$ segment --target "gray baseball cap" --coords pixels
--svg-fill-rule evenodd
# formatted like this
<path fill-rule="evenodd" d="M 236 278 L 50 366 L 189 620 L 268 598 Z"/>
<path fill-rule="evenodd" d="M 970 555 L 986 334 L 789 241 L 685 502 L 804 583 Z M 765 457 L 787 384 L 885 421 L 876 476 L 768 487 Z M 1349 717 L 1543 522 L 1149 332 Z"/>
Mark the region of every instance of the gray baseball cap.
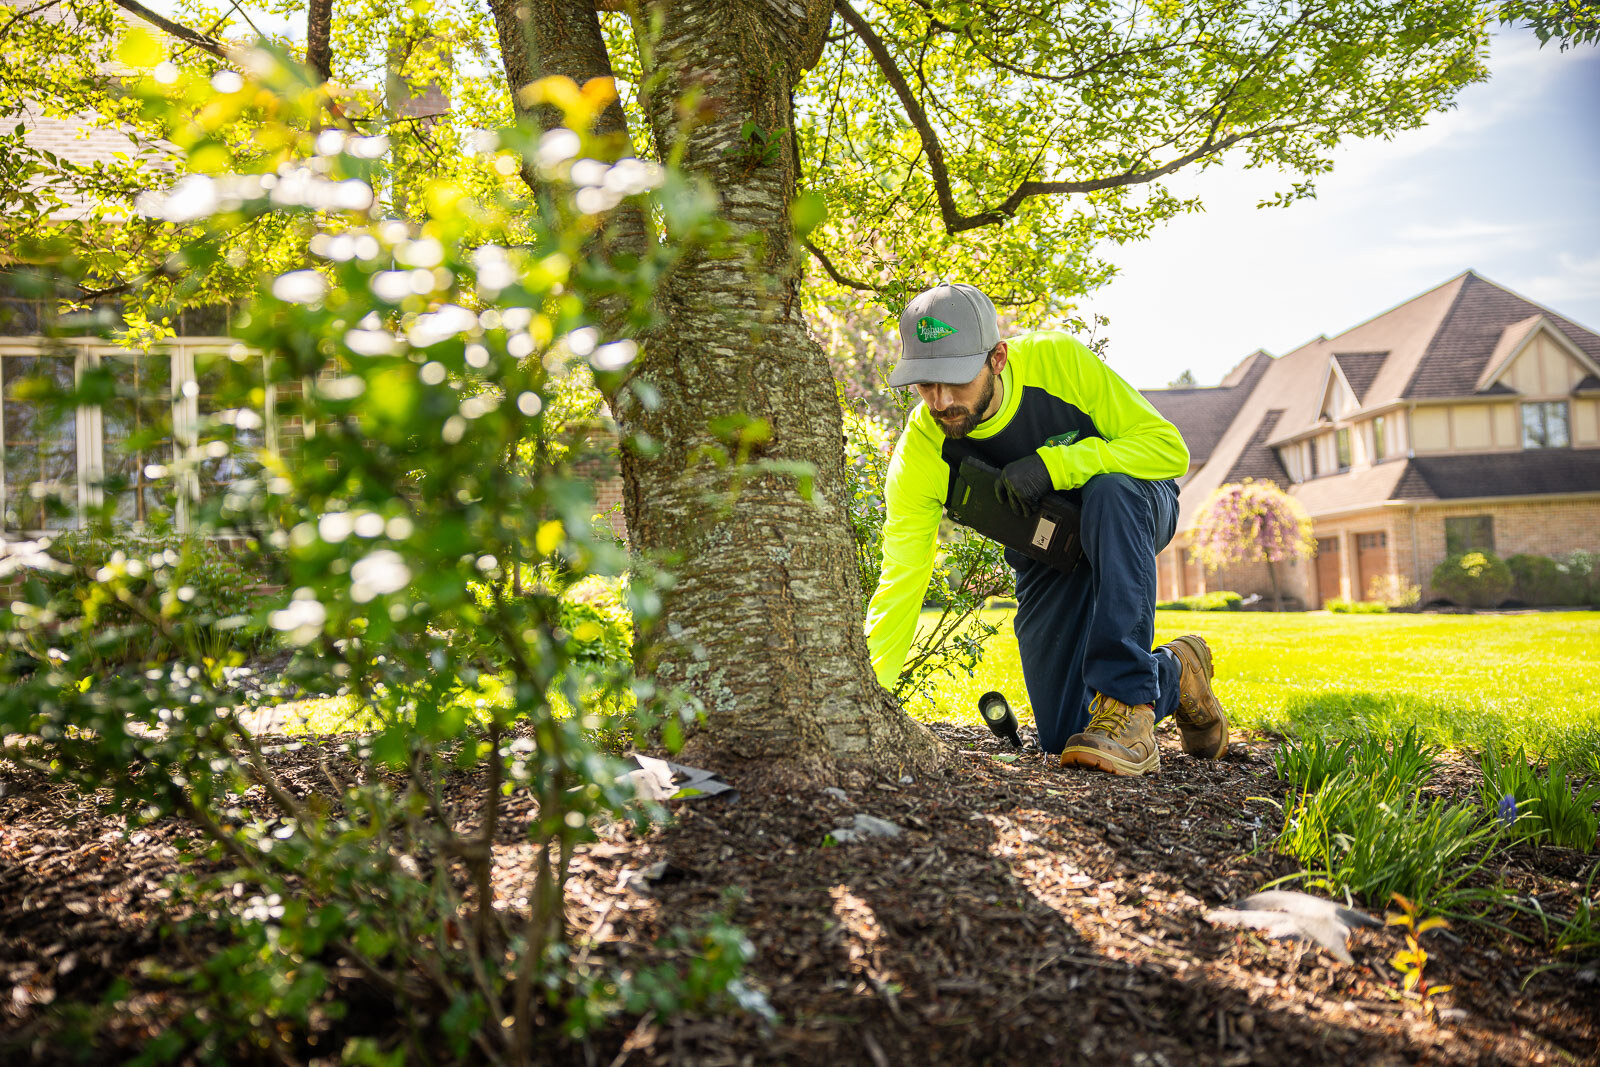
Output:
<path fill-rule="evenodd" d="M 982 368 L 986 354 L 1000 341 L 996 311 L 990 299 L 976 287 L 962 283 L 941 283 L 911 299 L 901 314 L 899 325 L 903 354 L 890 376 L 888 384 L 895 387 L 926 383 L 962 384 L 972 381 Z"/>

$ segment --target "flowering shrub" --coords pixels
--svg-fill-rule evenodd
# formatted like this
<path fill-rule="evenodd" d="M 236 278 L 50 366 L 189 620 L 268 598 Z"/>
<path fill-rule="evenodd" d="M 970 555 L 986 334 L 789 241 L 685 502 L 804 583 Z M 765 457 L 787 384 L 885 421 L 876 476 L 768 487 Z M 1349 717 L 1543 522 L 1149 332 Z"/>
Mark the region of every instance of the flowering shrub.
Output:
<path fill-rule="evenodd" d="M 303 691 L 347 696 L 354 706 L 346 731 L 319 744 L 317 773 L 289 781 L 273 770 L 280 751 L 256 735 L 222 664 L 186 636 L 240 606 L 226 580 L 181 584 L 194 568 L 95 559 L 34 551 L 0 626 L 0 733 L 32 738 L 21 757 L 85 789 L 106 789 L 132 821 L 180 815 L 199 831 L 188 859 L 208 858 L 222 870 L 190 884 L 217 954 L 174 976 L 206 1004 L 162 1036 L 149 1058 L 232 1062 L 291 1059 L 339 1018 L 350 995 L 389 1004 L 384 1031 L 351 1040 L 361 1062 L 528 1062 L 556 1028 L 577 1036 L 618 1010 L 716 1003 L 748 955 L 743 940 L 716 926 L 717 965 L 622 974 L 569 950 L 564 889 L 574 852 L 599 823 L 645 818 L 619 765 L 591 743 L 597 732 L 671 735 L 683 708 L 631 674 L 623 650 L 636 626 L 647 648 L 664 581 L 629 557 L 592 530 L 592 490 L 549 450 L 523 446 L 550 433 L 549 405 L 569 367 L 584 363 L 613 390 L 637 349 L 629 339 L 602 335 L 590 309 L 603 301 L 622 330 L 641 321 L 670 249 L 620 269 L 586 253 L 608 210 L 627 199 L 666 216 L 680 246 L 708 239 L 706 199 L 681 180 L 627 160 L 608 165 L 587 130 L 611 88 L 549 79 L 530 88 L 572 128 L 498 131 L 480 190 L 437 180 L 423 191 L 425 222 L 384 217 L 382 140 L 323 128 L 321 87 L 302 71 L 261 52 L 218 81 L 179 71 L 127 83 L 148 113 L 168 123 L 170 142 L 205 163 L 144 209 L 191 234 L 177 271 L 203 272 L 219 262 L 223 235 L 264 217 L 303 234 L 308 259 L 265 279 L 233 327 L 243 344 L 217 368 L 215 432 L 242 475 L 194 511 L 200 531 L 232 530 L 257 545 L 275 595 L 260 614 L 295 656 L 287 678 Z M 276 388 L 281 412 L 313 427 L 293 457 L 242 448 L 227 432 L 227 417 Z M 97 612 L 110 605 L 144 626 L 143 670 L 104 671 Z M 230 146 L 206 124 L 253 113 L 258 135 Z M 538 208 L 514 197 L 519 161 L 536 165 L 544 188 Z M 496 847 L 507 835 L 523 840 L 522 870 L 496 869 Z M 107 385 L 91 371 L 63 404 L 92 403 Z M 180 456 L 167 477 L 182 480 L 215 454 Z M 124 59 L 157 61 L 160 49 L 133 47 Z"/>
<path fill-rule="evenodd" d="M 1276 564 L 1286 561 L 1309 558 L 1316 552 L 1311 520 L 1301 505 L 1271 482 L 1247 481 L 1225 484 L 1214 491 L 1200 510 L 1191 533 L 1191 558 L 1213 571 L 1230 563 L 1266 563 L 1273 586 L 1275 605 L 1282 608 Z"/>
<path fill-rule="evenodd" d="M 1507 564 L 1491 553 L 1476 550 L 1449 556 L 1438 564 L 1433 571 L 1431 582 L 1433 589 L 1457 604 L 1473 607 L 1490 607 L 1500 603 L 1512 586 L 1512 574 Z"/>

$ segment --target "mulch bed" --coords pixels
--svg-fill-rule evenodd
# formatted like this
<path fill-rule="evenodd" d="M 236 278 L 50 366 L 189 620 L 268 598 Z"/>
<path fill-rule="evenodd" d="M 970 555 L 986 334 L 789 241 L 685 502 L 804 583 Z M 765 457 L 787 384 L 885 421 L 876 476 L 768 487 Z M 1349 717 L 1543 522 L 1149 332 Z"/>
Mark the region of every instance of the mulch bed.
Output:
<path fill-rule="evenodd" d="M 669 930 L 727 908 L 757 947 L 747 977 L 778 1013 L 776 1025 L 752 1015 L 628 1023 L 582 1047 L 549 1047 L 549 1062 L 614 1064 L 896 1064 L 1105 1062 L 1174 1067 L 1179 1064 L 1600 1063 L 1600 963 L 1525 977 L 1550 960 L 1546 951 L 1474 924 L 1428 935 L 1428 981 L 1455 987 L 1436 998 L 1437 1016 L 1402 998 L 1390 958 L 1403 944 L 1396 928 L 1356 932 L 1348 967 L 1317 949 L 1211 925 L 1201 915 L 1297 868 L 1265 847 L 1280 823 L 1284 787 L 1271 773 L 1272 738 L 1246 735 L 1224 761 L 1191 760 L 1164 734 L 1160 776 L 1133 780 L 1059 771 L 1035 754 L 1004 763 L 1005 750 L 981 728 L 935 727 L 956 753 L 945 771 L 929 780 L 852 783 L 843 801 L 831 793 L 746 791 L 673 804 L 674 822 L 640 837 L 617 825 L 582 853 L 569 890 L 569 924 L 598 957 L 646 965 Z M 174 872 L 177 819 L 125 833 L 122 823 L 72 791 L 0 763 L 0 1061 L 24 1063 L 113 1062 L 128 1057 L 183 1006 L 180 992 L 148 975 L 147 963 L 171 958 L 165 882 Z M 1594 858 L 1556 849 L 1523 849 L 1494 872 L 1553 912 L 1568 913 Z M 117 978 L 129 983 L 121 1011 L 97 1023 L 96 1047 L 62 1046 L 63 1005 L 97 1001 Z M 902 836 L 844 845 L 824 844 L 827 833 L 859 812 L 897 822 Z M 1465 759 L 1446 766 L 1439 780 L 1465 794 L 1475 771 Z M 346 1020 L 356 1032 L 392 1032 L 368 1010 Z M 508 857 L 518 831 L 506 827 Z"/>

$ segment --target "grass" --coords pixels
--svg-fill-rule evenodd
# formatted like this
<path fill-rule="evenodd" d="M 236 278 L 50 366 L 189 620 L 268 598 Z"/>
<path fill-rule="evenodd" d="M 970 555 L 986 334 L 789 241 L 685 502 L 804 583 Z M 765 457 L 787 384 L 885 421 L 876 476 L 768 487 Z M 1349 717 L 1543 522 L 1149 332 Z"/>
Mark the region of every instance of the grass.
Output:
<path fill-rule="evenodd" d="M 1237 726 L 1274 730 L 1294 736 L 1402 738 L 1413 727 L 1422 743 L 1478 751 L 1495 742 L 1504 750 L 1522 747 L 1541 760 L 1563 760 L 1584 773 L 1600 772 L 1600 674 L 1596 671 L 1595 650 L 1600 647 L 1600 612 L 1562 612 L 1519 615 L 1337 615 L 1318 613 L 1156 612 L 1156 642 L 1197 632 L 1211 644 L 1217 671 L 1216 690 Z M 1005 693 L 1026 723 L 1029 706 L 1008 611 L 995 611 L 1002 627 L 974 678 L 942 679 L 932 694 L 912 703 L 911 712 L 924 719 L 978 724 L 976 697 L 992 688 Z"/>

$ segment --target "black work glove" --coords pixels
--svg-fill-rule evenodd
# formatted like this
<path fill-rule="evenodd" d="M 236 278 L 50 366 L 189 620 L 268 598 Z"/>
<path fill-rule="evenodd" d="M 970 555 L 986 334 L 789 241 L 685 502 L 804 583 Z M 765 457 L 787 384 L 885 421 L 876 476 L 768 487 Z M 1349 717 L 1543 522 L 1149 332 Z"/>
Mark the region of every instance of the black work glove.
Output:
<path fill-rule="evenodd" d="M 1042 458 L 1035 452 L 1006 465 L 996 486 L 996 494 L 999 500 L 1017 514 L 1025 517 L 1036 513 L 1045 494 L 1053 489 L 1052 478 Z"/>

